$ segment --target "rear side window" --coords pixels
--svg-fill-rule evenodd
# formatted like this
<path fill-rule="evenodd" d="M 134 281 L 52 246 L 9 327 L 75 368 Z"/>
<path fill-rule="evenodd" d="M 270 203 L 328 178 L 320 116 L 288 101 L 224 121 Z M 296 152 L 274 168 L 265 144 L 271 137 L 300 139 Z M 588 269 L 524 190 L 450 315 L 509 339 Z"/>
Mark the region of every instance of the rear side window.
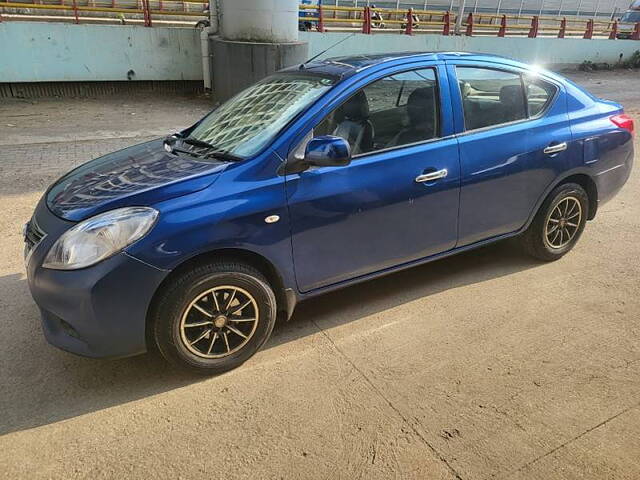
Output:
<path fill-rule="evenodd" d="M 527 109 L 521 76 L 514 73 L 491 69 L 472 67 L 457 67 L 456 69 L 461 95 L 466 129 L 471 130 L 515 121 L 527 118 Z"/>
<path fill-rule="evenodd" d="M 545 110 L 555 95 L 556 89 L 554 85 L 539 79 L 525 76 L 524 81 L 526 91 L 526 95 L 528 107 L 528 112 L 530 117 L 536 116 Z"/>

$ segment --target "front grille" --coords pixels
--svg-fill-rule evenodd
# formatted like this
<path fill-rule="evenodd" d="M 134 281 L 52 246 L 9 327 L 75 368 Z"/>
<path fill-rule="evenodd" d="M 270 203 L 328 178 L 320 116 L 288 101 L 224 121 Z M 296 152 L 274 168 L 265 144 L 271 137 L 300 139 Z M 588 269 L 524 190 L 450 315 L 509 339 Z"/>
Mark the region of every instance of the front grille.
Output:
<path fill-rule="evenodd" d="M 33 218 L 27 224 L 25 229 L 24 236 L 27 251 L 31 250 L 45 237 L 45 233 L 38 225 Z"/>

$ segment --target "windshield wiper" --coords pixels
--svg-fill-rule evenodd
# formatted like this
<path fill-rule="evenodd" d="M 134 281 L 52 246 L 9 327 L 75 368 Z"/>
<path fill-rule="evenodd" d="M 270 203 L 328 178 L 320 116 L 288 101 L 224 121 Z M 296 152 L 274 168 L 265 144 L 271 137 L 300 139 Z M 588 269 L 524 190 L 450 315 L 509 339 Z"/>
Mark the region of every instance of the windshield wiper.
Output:
<path fill-rule="evenodd" d="M 163 142 L 165 147 L 165 150 L 170 153 L 181 153 L 186 154 L 195 158 L 204 159 L 212 157 L 216 158 L 225 159 L 228 161 L 236 161 L 239 157 L 231 156 L 234 158 L 224 158 L 222 153 L 218 154 L 216 151 L 214 156 L 210 153 L 205 154 L 196 152 L 192 150 L 185 149 L 175 146 L 176 141 L 183 138 L 178 134 L 174 134 L 165 138 Z M 207 148 L 210 148 L 209 144 L 207 144 Z"/>
<path fill-rule="evenodd" d="M 206 158 L 206 156 L 189 150 L 183 149 L 176 147 L 172 147 L 171 150 L 172 153 L 183 153 L 201 159 Z"/>
<path fill-rule="evenodd" d="M 235 162 L 243 160 L 243 158 L 239 156 L 233 154 L 216 146 L 205 141 L 200 140 L 192 137 L 183 138 L 183 142 L 188 144 L 205 148 L 211 151 L 206 156 L 211 156 L 217 158 L 229 161 Z"/>
<path fill-rule="evenodd" d="M 214 145 L 204 141 L 189 136 L 189 137 L 184 138 L 183 141 L 188 144 L 207 148 L 214 149 L 218 149 Z"/>

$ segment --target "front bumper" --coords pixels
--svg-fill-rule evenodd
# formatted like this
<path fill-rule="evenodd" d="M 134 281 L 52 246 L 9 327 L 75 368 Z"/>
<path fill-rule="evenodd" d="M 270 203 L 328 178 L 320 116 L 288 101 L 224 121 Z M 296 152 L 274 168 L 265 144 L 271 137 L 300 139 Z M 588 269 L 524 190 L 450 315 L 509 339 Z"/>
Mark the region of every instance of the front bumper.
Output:
<path fill-rule="evenodd" d="M 37 207 L 34 217 L 41 229 L 47 234 L 31 253 L 26 269 L 30 291 L 41 312 L 44 335 L 51 344 L 66 351 L 89 357 L 121 357 L 143 353 L 146 349 L 145 333 L 147 311 L 156 290 L 168 272 L 148 265 L 122 252 L 93 266 L 79 270 L 67 271 L 46 269 L 41 267 L 44 257 L 57 238 L 73 224 L 55 217 L 42 203 Z"/>

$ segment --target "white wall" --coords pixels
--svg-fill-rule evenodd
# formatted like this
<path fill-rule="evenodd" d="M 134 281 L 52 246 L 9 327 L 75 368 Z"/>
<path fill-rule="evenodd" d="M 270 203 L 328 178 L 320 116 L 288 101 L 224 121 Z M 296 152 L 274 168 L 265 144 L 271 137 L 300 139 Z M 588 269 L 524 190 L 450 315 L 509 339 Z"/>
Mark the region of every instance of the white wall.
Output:
<path fill-rule="evenodd" d="M 202 80 L 202 69 L 199 33 L 195 28 L 176 28 L 117 25 L 80 25 L 64 23 L 26 22 L 1 22 L 0 30 L 0 82 L 16 82 L 127 80 L 127 72 L 132 69 L 135 73 L 134 80 Z"/>
<path fill-rule="evenodd" d="M 127 71 L 132 70 L 136 73 L 132 80 L 202 80 L 202 70 L 199 31 L 194 28 L 179 28 L 131 26 L 80 25 L 59 23 L 29 22 L 2 22 L 0 28 L 0 83 L 59 81 L 99 81 L 127 80 Z M 626 40 L 593 40 L 540 38 L 536 39 L 426 35 L 375 34 L 369 35 L 357 34 L 328 52 L 325 56 L 404 51 L 471 51 L 497 54 L 528 62 L 555 66 L 576 65 L 585 60 L 611 63 L 617 61 L 621 53 L 625 58 L 640 48 L 640 41 Z M 309 56 L 312 56 L 348 35 L 344 33 L 299 32 L 300 40 L 309 42 Z"/>

